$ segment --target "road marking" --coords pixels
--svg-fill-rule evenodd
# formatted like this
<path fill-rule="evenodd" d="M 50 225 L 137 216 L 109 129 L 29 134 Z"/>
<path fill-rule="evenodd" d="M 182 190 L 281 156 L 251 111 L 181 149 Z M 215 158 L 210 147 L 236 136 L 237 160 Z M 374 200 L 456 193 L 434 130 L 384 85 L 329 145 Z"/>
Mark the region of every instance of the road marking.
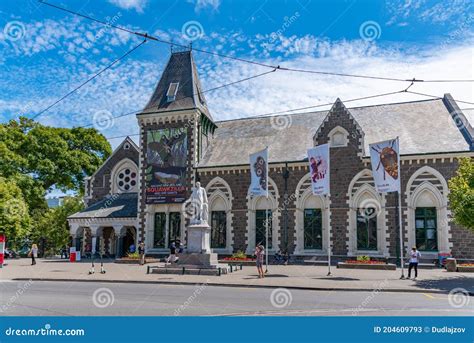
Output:
<path fill-rule="evenodd" d="M 426 293 L 421 293 L 424 295 L 429 298 L 434 299 L 435 299 L 435 297 L 431 295 Z"/>

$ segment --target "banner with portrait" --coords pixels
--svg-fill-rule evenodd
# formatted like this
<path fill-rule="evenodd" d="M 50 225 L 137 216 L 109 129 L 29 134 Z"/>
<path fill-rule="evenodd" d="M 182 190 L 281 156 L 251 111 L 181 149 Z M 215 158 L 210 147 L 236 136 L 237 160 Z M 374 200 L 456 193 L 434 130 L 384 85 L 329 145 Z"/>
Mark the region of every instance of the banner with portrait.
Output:
<path fill-rule="evenodd" d="M 253 196 L 268 196 L 268 148 L 250 155 L 250 167 L 251 177 L 250 194 Z"/>
<path fill-rule="evenodd" d="M 369 147 L 370 152 L 373 176 L 375 183 L 376 190 L 381 193 L 400 191 L 400 167 L 399 144 L 398 136 L 397 138 L 377 143 L 370 144 Z"/>
<path fill-rule="evenodd" d="M 329 194 L 330 190 L 330 165 L 329 144 L 324 144 L 313 148 L 308 149 L 308 158 L 311 178 L 312 192 L 315 195 L 325 195 Z"/>
<path fill-rule="evenodd" d="M 146 203 L 150 204 L 173 203 L 181 203 L 185 201 L 186 193 L 186 176 L 187 154 L 188 150 L 187 143 L 187 128 L 167 128 L 147 131 L 146 136 L 146 165 L 145 172 L 146 194 Z"/>

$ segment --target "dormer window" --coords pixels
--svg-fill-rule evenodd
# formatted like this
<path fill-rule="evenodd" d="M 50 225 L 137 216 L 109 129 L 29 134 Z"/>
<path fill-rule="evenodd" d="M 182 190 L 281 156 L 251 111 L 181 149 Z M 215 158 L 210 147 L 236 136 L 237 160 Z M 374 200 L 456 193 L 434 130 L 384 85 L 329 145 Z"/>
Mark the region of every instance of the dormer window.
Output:
<path fill-rule="evenodd" d="M 176 100 L 176 96 L 179 85 L 179 81 L 178 83 L 170 83 L 169 88 L 166 95 L 167 95 L 167 102 L 172 102 Z"/>

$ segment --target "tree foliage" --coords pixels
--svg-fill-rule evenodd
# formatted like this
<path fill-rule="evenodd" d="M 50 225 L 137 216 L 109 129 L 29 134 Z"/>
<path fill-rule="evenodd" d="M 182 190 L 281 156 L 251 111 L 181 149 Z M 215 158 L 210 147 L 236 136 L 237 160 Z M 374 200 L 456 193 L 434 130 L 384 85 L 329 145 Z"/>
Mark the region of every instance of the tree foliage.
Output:
<path fill-rule="evenodd" d="M 0 125 L 0 154 L 4 157 L 0 161 L 0 175 L 7 177 L 15 175 L 29 175 L 46 190 L 54 186 L 63 190 L 73 190 L 81 192 L 85 176 L 92 174 L 111 153 L 111 148 L 105 137 L 92 128 L 60 128 L 45 126 L 26 118 L 20 118 L 19 122 L 12 120 L 8 123 Z"/>
<path fill-rule="evenodd" d="M 30 218 L 27 205 L 23 197 L 22 191 L 13 180 L 9 180 L 3 177 L 0 177 L 0 231 L 5 233 L 8 241 L 14 245 L 19 242 L 19 240 L 29 234 L 30 224 Z"/>
<path fill-rule="evenodd" d="M 23 239 L 37 240 L 41 239 L 49 245 L 57 247 L 64 245 L 67 238 L 67 216 L 83 208 L 78 199 L 68 200 L 57 209 L 48 209 L 45 197 L 46 193 L 54 188 L 64 191 L 71 191 L 82 196 L 84 178 L 97 170 L 103 162 L 111 153 L 111 148 L 105 137 L 93 128 L 59 128 L 46 126 L 29 119 L 22 117 L 18 121 L 12 120 L 7 123 L 0 124 L 0 230 L 5 232 L 10 243 L 17 246 Z"/>
<path fill-rule="evenodd" d="M 450 207 L 453 214 L 454 220 L 457 223 L 474 231 L 474 162 L 469 158 L 465 158 L 460 161 L 458 170 L 455 177 L 451 178 L 449 182 L 450 193 L 449 194 Z"/>
<path fill-rule="evenodd" d="M 57 252 L 58 248 L 63 247 L 68 243 L 69 237 L 69 230 L 67 221 L 67 217 L 83 209 L 84 207 L 81 197 L 77 196 L 75 197 L 67 197 L 60 206 L 43 211 L 36 211 L 33 215 L 33 229 L 29 238 L 33 242 L 37 243 L 42 251 L 52 251 Z"/>

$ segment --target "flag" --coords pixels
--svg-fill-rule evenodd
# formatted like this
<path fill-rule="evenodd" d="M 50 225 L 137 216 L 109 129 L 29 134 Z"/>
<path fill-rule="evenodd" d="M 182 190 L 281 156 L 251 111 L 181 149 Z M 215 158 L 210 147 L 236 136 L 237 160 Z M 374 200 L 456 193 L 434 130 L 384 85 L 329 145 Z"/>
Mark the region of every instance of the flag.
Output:
<path fill-rule="evenodd" d="M 268 196 L 268 147 L 263 150 L 250 155 L 250 165 L 251 177 L 250 194 L 253 196 Z"/>
<path fill-rule="evenodd" d="M 329 148 L 329 144 L 324 144 L 313 148 L 308 149 L 308 158 L 310 170 L 311 177 L 312 191 L 314 195 L 324 195 L 329 194 L 330 190 L 330 169 Z"/>
<path fill-rule="evenodd" d="M 400 170 L 399 139 L 397 138 L 390 140 L 372 144 L 369 145 L 373 176 L 376 188 L 378 192 L 383 193 L 396 191 L 400 191 Z"/>

